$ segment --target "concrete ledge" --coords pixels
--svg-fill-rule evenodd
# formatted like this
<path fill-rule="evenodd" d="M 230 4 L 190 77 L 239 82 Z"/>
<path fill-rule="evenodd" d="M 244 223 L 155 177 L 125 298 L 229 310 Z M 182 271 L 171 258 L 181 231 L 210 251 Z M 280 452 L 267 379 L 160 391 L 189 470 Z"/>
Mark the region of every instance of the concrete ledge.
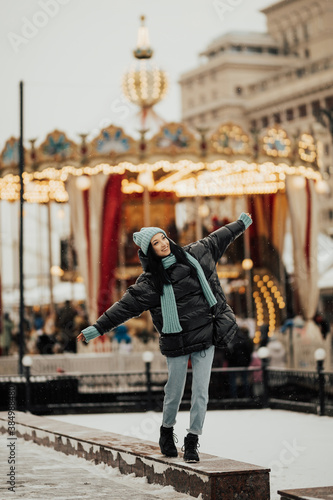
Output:
<path fill-rule="evenodd" d="M 327 487 L 308 488 L 300 489 L 286 490 L 282 491 L 278 491 L 278 494 L 281 495 L 281 500 L 316 500 L 314 499 L 323 500 L 331 500 L 333 497 L 333 486 L 329 486 Z"/>
<path fill-rule="evenodd" d="M 15 435 L 38 444 L 53 448 L 68 455 L 75 455 L 90 460 L 94 460 L 96 464 L 103 462 L 114 468 L 118 468 L 122 474 L 134 474 L 139 477 L 147 477 L 148 482 L 165 486 L 172 485 L 176 491 L 196 497 L 200 495 L 202 500 L 270 500 L 269 479 L 269 469 L 241 462 L 206 454 L 201 454 L 199 464 L 188 464 L 183 461 L 182 456 L 175 458 L 167 458 L 161 455 L 159 448 L 155 443 L 134 438 L 52 420 L 46 418 L 20 412 L 15 412 Z M 0 433 L 8 433 L 8 417 L 6 412 L 0 412 Z"/>

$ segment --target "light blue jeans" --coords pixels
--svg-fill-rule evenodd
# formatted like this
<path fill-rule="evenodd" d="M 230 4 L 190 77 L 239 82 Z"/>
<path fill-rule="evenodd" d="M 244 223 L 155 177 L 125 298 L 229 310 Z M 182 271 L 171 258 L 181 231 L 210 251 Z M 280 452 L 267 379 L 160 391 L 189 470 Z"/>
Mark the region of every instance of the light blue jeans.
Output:
<path fill-rule="evenodd" d="M 177 357 L 167 357 L 168 373 L 168 380 L 164 388 L 165 395 L 163 406 L 163 421 L 162 425 L 169 428 L 174 426 L 176 422 L 176 418 L 184 391 L 189 358 L 191 357 L 192 371 L 192 390 L 190 416 L 190 427 L 186 431 L 197 435 L 201 435 L 207 408 L 208 398 L 208 391 L 215 348 L 216 347 L 212 346 L 205 350 Z"/>

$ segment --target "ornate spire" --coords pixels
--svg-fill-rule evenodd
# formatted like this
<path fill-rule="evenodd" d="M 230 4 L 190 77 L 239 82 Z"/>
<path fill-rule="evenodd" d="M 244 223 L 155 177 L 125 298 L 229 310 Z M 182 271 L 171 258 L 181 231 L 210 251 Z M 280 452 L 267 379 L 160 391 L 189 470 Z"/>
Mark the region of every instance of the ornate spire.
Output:
<path fill-rule="evenodd" d="M 133 52 L 134 56 L 138 59 L 148 59 L 152 57 L 153 51 L 150 46 L 148 29 L 145 25 L 145 16 L 141 16 L 141 25 L 138 30 L 137 47 Z"/>

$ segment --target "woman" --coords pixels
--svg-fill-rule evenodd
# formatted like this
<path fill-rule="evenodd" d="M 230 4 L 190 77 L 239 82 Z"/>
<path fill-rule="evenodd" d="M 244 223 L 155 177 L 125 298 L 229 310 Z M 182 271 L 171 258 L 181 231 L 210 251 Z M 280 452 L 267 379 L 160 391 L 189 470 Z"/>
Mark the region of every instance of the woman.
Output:
<path fill-rule="evenodd" d="M 242 213 L 237 221 L 218 229 L 205 238 L 182 248 L 169 239 L 164 230 L 156 227 L 143 228 L 133 235 L 134 242 L 140 247 L 139 256 L 144 271 L 118 302 L 114 304 L 91 326 L 83 330 L 77 338 L 86 342 L 113 329 L 130 318 L 138 316 L 145 310 L 149 310 L 155 327 L 160 334 L 160 351 L 167 357 L 168 379 L 164 389 L 163 417 L 159 441 L 161 452 L 168 457 L 176 457 L 178 453 L 174 441 L 173 429 L 184 389 L 189 357 L 192 365 L 192 391 L 189 429 L 184 441 L 184 461 L 199 462 L 198 447 L 198 436 L 201 435 L 208 401 L 208 390 L 215 345 L 229 347 L 237 331 L 235 316 L 227 303 L 216 272 L 216 264 L 232 241 L 241 234 L 252 222 L 251 215 Z"/>

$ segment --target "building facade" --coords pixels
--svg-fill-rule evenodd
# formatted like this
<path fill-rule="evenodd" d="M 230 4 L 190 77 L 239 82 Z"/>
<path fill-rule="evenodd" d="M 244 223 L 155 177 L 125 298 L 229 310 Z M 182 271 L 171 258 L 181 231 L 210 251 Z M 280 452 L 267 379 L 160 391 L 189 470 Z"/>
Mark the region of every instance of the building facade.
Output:
<path fill-rule="evenodd" d="M 222 36 L 212 42 L 201 54 L 205 61 L 200 66 L 183 74 L 180 79 L 182 103 L 182 120 L 192 128 L 206 128 L 211 132 L 221 123 L 230 121 L 240 125 L 249 132 L 259 133 L 268 127 L 278 125 L 285 129 L 290 137 L 296 137 L 302 132 L 313 132 L 322 146 L 321 172 L 333 191 L 333 55 L 333 2 L 329 0 L 282 0 L 262 10 L 267 19 L 267 33 L 230 33 Z M 321 196 L 321 205 L 320 229 L 333 237 L 333 196 L 328 193 Z M 316 116 L 322 118 L 323 124 L 318 124 Z M 326 114 L 323 110 L 327 111 L 331 118 Z"/>

